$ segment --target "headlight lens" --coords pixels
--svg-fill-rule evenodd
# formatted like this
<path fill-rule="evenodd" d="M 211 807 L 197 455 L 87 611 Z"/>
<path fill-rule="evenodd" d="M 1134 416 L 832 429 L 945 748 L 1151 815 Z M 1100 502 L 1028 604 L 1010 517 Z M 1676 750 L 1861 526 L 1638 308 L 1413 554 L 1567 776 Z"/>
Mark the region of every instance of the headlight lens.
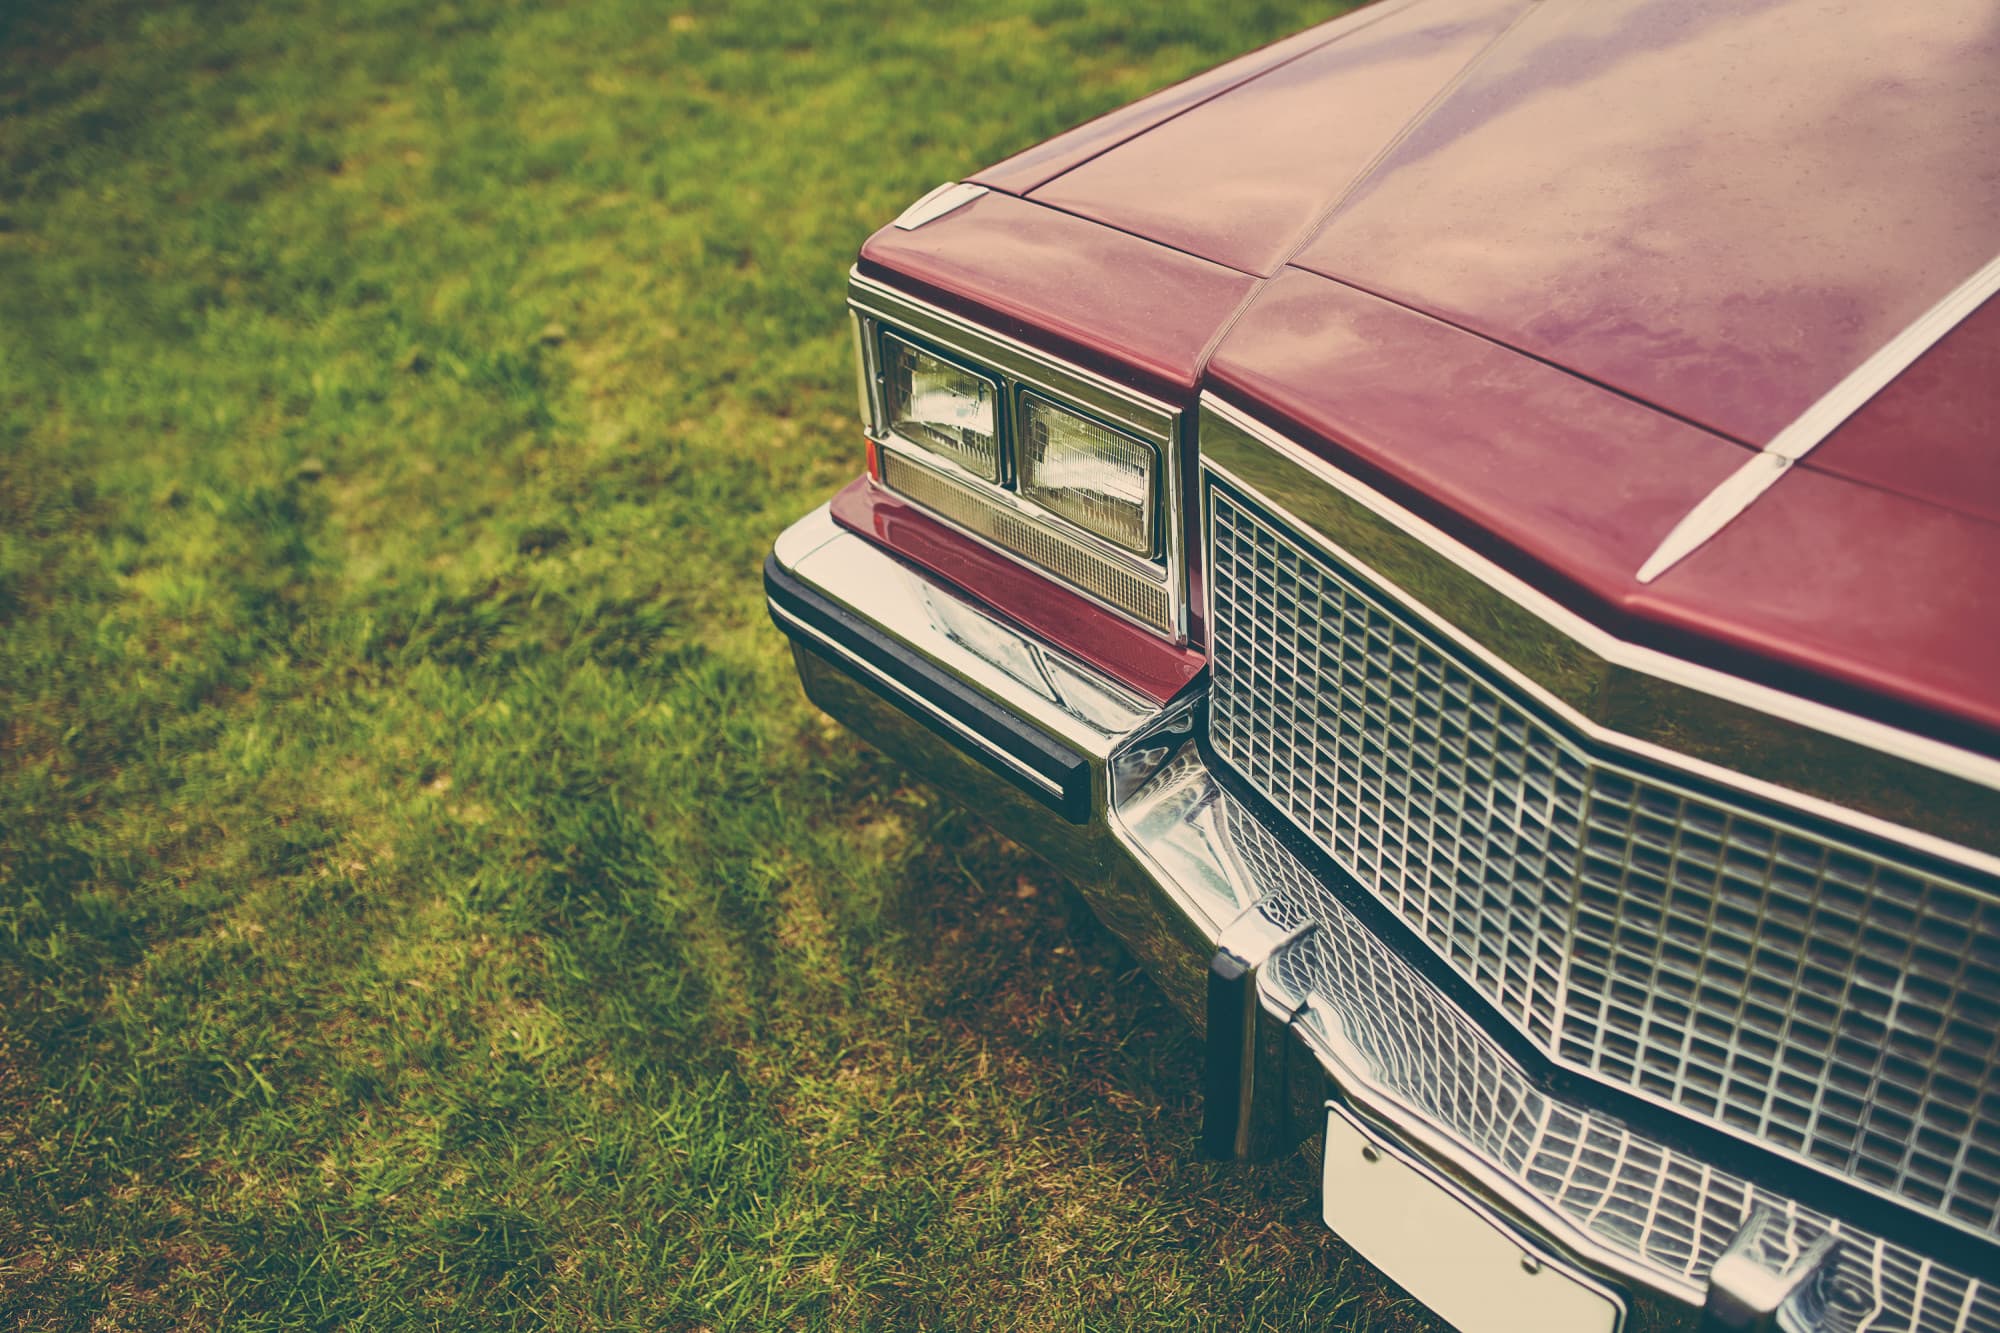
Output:
<path fill-rule="evenodd" d="M 1152 553 L 1158 454 L 1150 445 L 1032 395 L 1022 395 L 1019 468 L 1021 494 L 1125 548 L 1146 556 Z"/>
<path fill-rule="evenodd" d="M 996 383 L 891 336 L 882 339 L 890 428 L 905 439 L 946 458 L 991 483 L 1000 481 L 1000 452 L 997 429 L 998 390 Z"/>

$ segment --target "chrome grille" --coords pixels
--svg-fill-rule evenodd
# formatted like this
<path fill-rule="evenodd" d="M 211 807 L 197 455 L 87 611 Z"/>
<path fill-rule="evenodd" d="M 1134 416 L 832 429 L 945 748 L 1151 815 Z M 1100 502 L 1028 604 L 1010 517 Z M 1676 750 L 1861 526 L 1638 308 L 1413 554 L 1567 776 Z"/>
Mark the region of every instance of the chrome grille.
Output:
<path fill-rule="evenodd" d="M 1231 820 L 1229 843 L 1266 893 L 1261 909 L 1285 928 L 1311 921 L 1317 930 L 1276 954 L 1268 965 L 1271 984 L 1282 994 L 1306 997 L 1301 1017 L 1318 1044 L 1353 1054 L 1371 1082 L 1471 1149 L 1574 1225 L 1699 1298 L 1710 1267 L 1757 1208 L 1769 1212 L 1774 1223 L 1762 1236 L 1767 1253 L 1791 1260 L 1831 1230 L 1841 1238 L 1838 1277 L 1822 1333 L 1964 1333 L 2000 1330 L 2000 1290 L 1656 1142 L 1614 1118 L 1583 1111 L 1549 1097 L 1532 1084 L 1500 1046 L 1382 942 L 1253 818 Z"/>
<path fill-rule="evenodd" d="M 2000 904 L 1991 885 L 1759 807 L 1579 740 L 1486 672 L 1470 654 L 1342 564 L 1294 540 L 1224 485 L 1209 488 L 1213 635 L 1211 734 L 1216 750 L 1508 1019 L 1560 1061 L 1993 1236 L 2000 1235 Z"/>

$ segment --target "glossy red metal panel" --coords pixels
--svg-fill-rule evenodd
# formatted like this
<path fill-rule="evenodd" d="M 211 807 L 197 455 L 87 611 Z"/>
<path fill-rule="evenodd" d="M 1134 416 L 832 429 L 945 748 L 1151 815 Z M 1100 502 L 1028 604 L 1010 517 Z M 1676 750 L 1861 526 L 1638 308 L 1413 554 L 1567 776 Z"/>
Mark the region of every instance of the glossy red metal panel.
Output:
<path fill-rule="evenodd" d="M 1255 279 L 1206 260 L 1061 212 L 1001 194 L 989 194 L 913 231 L 887 226 L 864 243 L 861 271 L 1151 394 L 1176 402 L 1189 398 L 1209 339 L 1256 284 Z"/>
<path fill-rule="evenodd" d="M 1990 0 L 1861 5 L 1831 0 L 1599 0 L 1589 5 L 1546 5 L 1514 28 L 1378 166 L 1294 261 L 1508 343 L 1748 442 L 1761 444 L 2000 249 L 2000 12 Z"/>
<path fill-rule="evenodd" d="M 1268 276 L 1297 248 L 1341 191 L 1474 56 L 1531 6 L 1532 0 L 1431 0 L 1410 6 L 1246 82 L 1192 114 L 1183 115 L 1039 187 L 1033 200 L 1073 212 L 1245 271 Z"/>
<path fill-rule="evenodd" d="M 1847 480 L 1798 467 L 1713 540 L 1628 601 L 1632 611 L 1743 660 L 1748 674 L 1984 752 L 2000 744 L 2000 600 L 2000 526 Z"/>
<path fill-rule="evenodd" d="M 1273 280 L 1220 347 L 1210 369 L 1215 390 L 1621 637 L 1963 744 L 1992 748 L 2000 729 L 2000 585 L 2000 527 L 1868 486 L 1797 468 L 1717 538 L 1650 587 L 1636 583 L 1634 572 L 1674 522 L 1747 457 L 1745 448 L 1448 325 L 1296 269 Z"/>
<path fill-rule="evenodd" d="M 1177 647 L 1069 591 L 1045 575 L 1031 571 L 940 522 L 863 476 L 840 491 L 831 502 L 832 516 L 841 524 L 939 577 L 1048 641 L 1156 702 L 1164 703 L 1195 677 L 1207 662 L 1203 654 Z"/>
<path fill-rule="evenodd" d="M 1407 6 L 1408 0 L 1387 0 L 1368 9 L 1336 19 L 1281 40 L 1094 119 L 1012 156 L 967 179 L 1012 194 L 1025 194 L 1049 180 L 1284 63 Z"/>
<path fill-rule="evenodd" d="M 1541 585 L 1612 608 L 1632 583 L 1632 574 L 1680 517 L 1748 456 L 1743 447 L 1429 317 L 1315 275 L 1291 269 L 1271 282 L 1219 346 L 1210 368 L 1212 385 L 1222 397 L 1254 413 Z"/>
<path fill-rule="evenodd" d="M 1175 247 L 1254 269 L 1269 264 L 1307 202 L 1339 199 L 1348 160 L 1321 143 L 1323 174 L 1250 135 L 1285 94 L 1310 104 L 1305 67 L 1321 68 L 1330 100 L 1353 78 L 1365 28 L 1250 72 L 1042 156 L 1035 170 L 1070 170 L 1042 195 L 1114 226 L 992 195 L 914 233 L 882 232 L 864 252 L 863 271 L 1134 386 L 1186 404 L 1203 381 L 1203 349 L 1229 328 L 1205 381 L 1623 637 L 1989 750 L 2000 732 L 1994 564 L 2000 557 L 1994 431 L 2000 314 L 1982 310 L 1882 394 L 1711 544 L 1648 588 L 1631 576 L 1666 531 L 1745 456 L 1728 438 L 1761 444 L 2000 248 L 2000 13 L 1983 0 L 1847 8 L 1821 0 L 1599 0 L 1538 8 L 1495 41 L 1399 141 L 1387 115 L 1356 140 L 1382 135 L 1382 157 L 1300 253 L 1230 326 L 1256 281 Z M 1037 596 L 1074 600 L 1065 645 L 1109 668 L 1099 634 L 1129 630 L 1156 654 L 1158 641 L 877 492 L 843 497 L 843 519 L 965 587 L 1012 574 L 1010 614 L 1054 638 Z M 1163 199 L 1161 172 L 1184 149 L 1229 176 L 1231 139 L 1244 147 L 1235 204 L 1206 211 L 1198 181 Z M 1257 213 L 1259 187 L 1282 205 Z"/>
<path fill-rule="evenodd" d="M 1838 429 L 1808 457 L 1806 465 L 2000 523 L 2000 298 L 1990 299 Z"/>

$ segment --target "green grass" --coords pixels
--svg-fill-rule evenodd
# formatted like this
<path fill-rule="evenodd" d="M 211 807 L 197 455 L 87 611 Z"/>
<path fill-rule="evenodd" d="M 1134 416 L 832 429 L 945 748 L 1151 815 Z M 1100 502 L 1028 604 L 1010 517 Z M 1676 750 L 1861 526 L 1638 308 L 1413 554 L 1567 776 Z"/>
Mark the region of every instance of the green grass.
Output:
<path fill-rule="evenodd" d="M 864 234 L 926 188 L 1316 18 L 1321 5 L 1172 3 L 1122 17 L 1063 0 L 946 13 L 912 0 L 824 7 L 294 0 L 17 0 L 0 13 L 0 1329 L 408 1327 L 1418 1328 L 1418 1316 L 1319 1227 L 1306 1165 L 1244 1170 L 1195 1162 L 1197 1047 L 1174 1014 L 1064 885 L 810 710 L 763 610 L 757 568 L 775 533 L 858 470 L 841 299 L 844 271 Z"/>

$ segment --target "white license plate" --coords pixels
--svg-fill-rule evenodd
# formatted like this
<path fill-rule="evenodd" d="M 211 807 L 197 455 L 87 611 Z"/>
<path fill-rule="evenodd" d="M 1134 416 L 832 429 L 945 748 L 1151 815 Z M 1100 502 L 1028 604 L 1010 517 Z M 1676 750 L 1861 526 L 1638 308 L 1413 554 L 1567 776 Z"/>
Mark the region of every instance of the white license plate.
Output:
<path fill-rule="evenodd" d="M 1623 1305 L 1614 1295 L 1505 1228 L 1445 1181 L 1370 1136 L 1337 1107 L 1329 1107 L 1323 1175 L 1323 1214 L 1327 1224 L 1364 1258 L 1462 1333 L 1615 1333 L 1622 1323 Z"/>

